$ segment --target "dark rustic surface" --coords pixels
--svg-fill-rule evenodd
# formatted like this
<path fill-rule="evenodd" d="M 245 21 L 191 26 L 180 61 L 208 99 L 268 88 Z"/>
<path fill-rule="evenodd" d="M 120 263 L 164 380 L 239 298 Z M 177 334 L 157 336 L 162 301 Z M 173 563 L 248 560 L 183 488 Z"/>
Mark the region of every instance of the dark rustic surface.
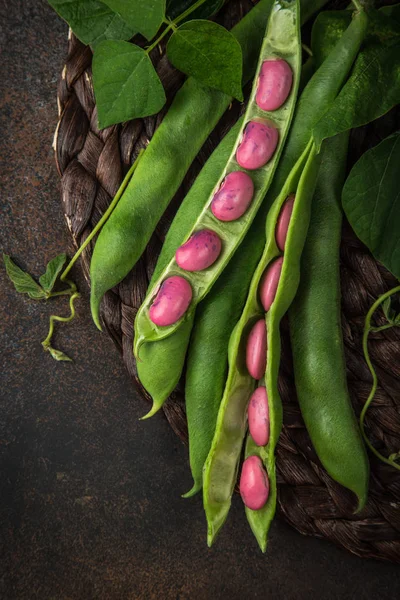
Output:
<path fill-rule="evenodd" d="M 83 297 L 78 306 L 79 320 L 59 334 L 55 341 L 76 359 L 75 364 L 57 364 L 44 354 L 38 342 L 46 333 L 48 313 L 55 307 L 36 304 L 15 293 L 1 270 L 2 309 L 0 453 L 1 599 L 83 599 L 205 599 L 272 598 L 276 599 L 398 599 L 400 592 L 400 569 L 396 566 L 358 559 L 320 540 L 304 538 L 279 521 L 273 525 L 268 556 L 260 556 L 236 497 L 230 519 L 213 550 L 205 548 L 205 529 L 200 498 L 184 502 L 178 495 L 190 485 L 185 449 L 161 416 L 145 423 L 137 422 L 143 408 L 110 340 L 97 333 L 89 318 L 87 288 L 81 279 Z M 1 247 L 38 275 L 49 258 L 69 247 L 69 239 L 60 210 L 58 180 L 51 148 L 53 130 L 57 117 L 55 90 L 65 51 L 66 27 L 41 0 L 20 0 L 12 3 L 0 0 L 0 46 L 2 58 L 0 79 Z M 56 309 L 68 311 L 61 302 Z"/>
<path fill-rule="evenodd" d="M 376 459 L 372 460 L 368 504 L 355 516 L 355 496 L 329 477 L 317 457 L 305 428 L 296 396 L 287 320 L 281 327 L 282 355 L 279 384 L 283 407 L 284 423 L 277 450 L 278 512 L 301 533 L 326 538 L 363 558 L 376 558 L 400 563 L 400 472 Z M 159 114 L 99 131 L 92 83 L 91 51 L 71 34 L 66 60 L 58 86 L 59 122 L 54 142 L 56 163 L 61 177 L 62 207 L 76 248 L 84 241 L 108 206 L 130 164 L 148 143 L 166 112 L 166 107 Z M 226 131 L 236 121 L 239 104 L 234 102 L 218 124 L 192 164 L 181 186 L 162 217 L 140 260 L 120 284 L 105 294 L 100 311 L 104 329 L 113 340 L 136 387 L 141 388 L 144 401 L 152 401 L 138 379 L 132 350 L 135 315 L 144 299 L 157 257 L 177 207 L 188 191 L 203 164 Z M 349 389 L 355 412 L 359 416 L 371 388 L 371 378 L 361 351 L 364 320 L 370 306 L 376 298 L 396 285 L 396 279 L 376 260 L 345 225 L 341 248 L 342 323 Z M 379 383 L 374 401 L 366 416 L 366 428 L 375 446 L 387 457 L 400 449 L 400 330 L 393 328 L 370 336 L 369 345 L 371 359 L 378 369 Z M 352 132 L 347 165 L 349 169 L 364 152 L 400 126 L 400 110 L 394 109 L 374 123 Z M 173 430 L 187 444 L 188 437 L 182 380 L 162 408 Z M 166 89 L 168 105 L 182 79 L 166 59 L 162 42 L 152 53 L 152 59 Z M 251 0 L 231 0 L 217 16 L 222 25 L 231 28 L 252 6 Z M 80 264 L 88 281 L 93 243 L 83 251 Z M 328 6 L 338 9 L 342 0 L 333 0 Z"/>

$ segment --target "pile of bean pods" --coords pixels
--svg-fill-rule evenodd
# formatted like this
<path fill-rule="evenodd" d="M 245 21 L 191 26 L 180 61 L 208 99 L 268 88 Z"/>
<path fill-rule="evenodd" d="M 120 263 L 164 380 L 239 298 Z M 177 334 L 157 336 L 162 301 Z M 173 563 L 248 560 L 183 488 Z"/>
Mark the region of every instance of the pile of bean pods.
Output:
<path fill-rule="evenodd" d="M 400 6 L 364 10 L 363 0 L 356 0 L 344 11 L 323 11 L 315 18 L 308 47 L 302 41 L 302 26 L 327 0 L 262 0 L 231 30 L 243 50 L 243 86 L 253 81 L 243 115 L 219 143 L 190 188 L 169 228 L 145 298 L 135 318 L 134 349 L 139 379 L 154 401 L 144 420 L 156 414 L 184 375 L 190 468 L 194 485 L 183 497 L 189 498 L 202 490 L 210 546 L 226 520 L 237 483 L 250 527 L 262 551 L 266 550 L 268 533 L 277 505 L 275 452 L 283 422 L 283 410 L 278 388 L 281 319 L 288 312 L 298 401 L 313 447 L 328 475 L 354 494 L 354 511 L 363 509 L 368 497 L 369 463 L 364 442 L 380 459 L 399 469 L 396 459 L 383 457 L 367 438 L 363 420 L 374 390 L 363 410 L 358 427 L 348 394 L 340 317 L 339 249 L 342 219 L 341 198 L 354 211 L 353 185 L 364 165 L 359 166 L 349 184 L 344 186 L 350 130 L 380 117 L 400 101 Z M 198 152 L 233 99 L 189 77 L 179 90 L 151 141 L 135 162 L 106 213 L 63 272 L 64 254 L 51 261 L 39 284 L 5 257 L 7 270 L 17 289 L 37 299 L 66 294 L 70 296 L 71 317 L 51 317 L 49 334 L 42 346 L 58 360 L 71 360 L 50 345 L 55 320 L 68 323 L 74 316 L 74 300 L 79 296 L 75 284 L 66 277 L 81 252 L 100 229 L 91 261 L 91 308 L 94 322 L 101 329 L 100 306 L 103 295 L 127 275 L 143 252 L 164 211 L 178 189 Z M 397 140 L 390 139 L 375 152 L 382 157 L 376 172 L 382 183 Z M 381 301 L 376 301 L 367 317 L 364 344 L 365 351 L 372 313 Z M 392 326 L 400 323 L 387 303 L 384 309 Z M 52 293 L 57 278 L 70 289 Z M 380 98 L 364 95 L 377 85 Z M 357 219 L 369 217 L 357 203 Z M 394 215 L 387 193 L 385 210 Z M 386 72 L 394 76 L 388 85 L 382 79 Z M 399 289 L 384 294 L 385 303 Z M 366 189 L 367 201 L 371 204 L 371 189 Z M 395 263 L 392 272 L 400 272 Z"/>
<path fill-rule="evenodd" d="M 368 487 L 368 460 L 348 397 L 339 320 L 340 298 L 338 271 L 341 213 L 338 203 L 346 162 L 348 132 L 336 136 L 317 147 L 312 132 L 336 100 L 348 78 L 366 34 L 368 18 L 357 2 L 349 24 L 337 29 L 314 54 L 312 68 L 302 67 L 301 8 L 299 0 L 262 0 L 234 29 L 243 48 L 245 80 L 254 79 L 244 115 L 220 143 L 198 176 L 171 225 L 145 299 L 136 316 L 134 349 L 140 380 L 154 400 L 147 418 L 158 412 L 185 371 L 185 392 L 193 486 L 185 498 L 202 490 L 210 546 L 227 517 L 237 480 L 249 523 L 262 551 L 266 549 L 269 528 L 275 512 L 277 497 L 275 450 L 282 425 L 282 407 L 277 385 L 280 357 L 280 321 L 290 307 L 295 375 L 300 404 L 314 447 L 329 474 L 356 494 L 358 509 L 365 505 Z M 146 150 L 128 187 L 97 240 L 91 266 L 93 319 L 100 327 L 98 307 L 103 293 L 122 279 L 140 256 L 158 220 L 182 180 L 192 160 L 231 100 L 188 79 L 174 100 L 169 111 Z M 257 66 L 248 45 L 258 47 Z M 319 239 L 322 231 L 325 237 L 323 245 Z"/>

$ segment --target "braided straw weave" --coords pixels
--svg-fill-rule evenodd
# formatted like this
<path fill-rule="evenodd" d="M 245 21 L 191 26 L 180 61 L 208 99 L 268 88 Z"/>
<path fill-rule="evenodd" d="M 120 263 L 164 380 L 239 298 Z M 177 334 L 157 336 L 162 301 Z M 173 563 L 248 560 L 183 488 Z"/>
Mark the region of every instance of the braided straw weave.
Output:
<path fill-rule="evenodd" d="M 361 514 L 353 515 L 354 500 L 348 492 L 329 477 L 318 460 L 304 426 L 297 401 L 292 372 L 288 326 L 285 320 L 282 326 L 282 362 L 280 378 L 280 390 L 284 406 L 284 426 L 277 452 L 280 514 L 301 533 L 326 538 L 360 556 L 400 562 L 400 472 L 371 457 L 370 500 Z M 55 137 L 55 150 L 57 167 L 61 177 L 63 210 L 75 247 L 83 242 L 106 209 L 117 190 L 124 175 L 140 150 L 146 146 L 165 114 L 166 108 L 156 116 L 133 121 L 99 131 L 91 78 L 92 51 L 71 35 L 69 40 L 68 57 L 59 83 L 58 96 L 60 118 Z M 342 318 L 349 386 L 355 411 L 359 413 L 370 391 L 371 378 L 363 358 L 361 341 L 364 318 L 374 299 L 397 283 L 395 279 L 375 260 L 353 235 L 349 227 L 345 227 L 342 240 L 341 269 L 343 300 Z M 102 308 L 102 319 L 105 329 L 114 341 L 136 386 L 140 386 L 132 353 L 133 325 L 136 312 L 142 301 L 164 237 L 177 207 L 212 150 L 237 116 L 239 108 L 234 106 L 223 118 L 198 155 L 179 191 L 158 226 L 141 259 L 130 274 L 115 288 L 106 294 Z M 385 455 L 400 450 L 400 332 L 394 328 L 370 336 L 370 354 L 379 376 L 379 388 L 366 420 L 370 440 Z M 360 154 L 399 125 L 398 114 L 390 114 L 379 126 L 373 125 L 358 132 L 351 141 L 351 157 L 355 161 Z M 167 418 L 179 438 L 188 441 L 182 387 L 178 387 L 163 408 Z M 182 76 L 169 65 L 161 47 L 153 50 L 152 57 L 170 100 L 182 82 Z M 229 28 L 251 8 L 250 0 L 229 3 L 218 19 Z M 89 245 L 83 254 L 81 262 L 87 281 L 93 245 Z M 149 399 L 145 391 L 140 388 L 144 397 Z"/>

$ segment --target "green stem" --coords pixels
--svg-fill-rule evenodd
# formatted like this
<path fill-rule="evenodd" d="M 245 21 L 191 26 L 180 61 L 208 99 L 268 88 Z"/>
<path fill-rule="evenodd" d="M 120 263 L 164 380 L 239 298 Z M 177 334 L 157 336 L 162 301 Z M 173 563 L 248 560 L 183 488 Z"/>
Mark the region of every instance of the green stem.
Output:
<path fill-rule="evenodd" d="M 146 49 L 146 53 L 149 55 L 150 53 L 160 42 L 171 30 L 175 31 L 178 24 L 198 8 L 207 0 L 199 0 L 180 15 L 173 21 L 164 20 L 164 23 L 168 25 L 166 28 L 154 42 Z"/>
<path fill-rule="evenodd" d="M 381 304 L 389 297 L 399 292 L 400 292 L 400 286 L 397 286 L 384 294 L 377 299 L 371 307 L 367 314 L 363 334 L 363 348 L 364 356 L 371 374 L 373 382 L 371 390 L 367 400 L 361 412 L 359 421 L 362 434 L 366 444 L 371 451 L 383 462 L 390 465 L 400 471 L 400 465 L 395 462 L 392 457 L 386 458 L 373 447 L 368 438 L 365 431 L 365 419 L 366 413 L 375 395 L 378 383 L 378 379 L 369 354 L 368 345 L 368 336 L 371 331 L 380 331 L 396 325 L 389 324 L 375 328 L 371 326 L 371 320 L 374 313 Z"/>
<path fill-rule="evenodd" d="M 353 3 L 356 9 L 361 12 L 363 9 L 363 8 L 360 2 L 358 1 L 360 0 L 352 0 Z"/>
<path fill-rule="evenodd" d="M 308 57 L 313 57 L 313 53 L 310 47 L 308 46 L 304 43 L 302 43 L 302 47 L 305 52 L 310 56 Z"/>
<path fill-rule="evenodd" d="M 67 283 L 76 290 L 75 284 L 73 282 L 66 280 L 66 277 L 83 251 L 108 219 L 115 207 L 125 190 L 143 154 L 144 149 L 141 149 L 136 159 L 130 168 L 120 186 L 110 205 L 100 220 L 93 229 L 87 238 L 79 248 L 61 275 L 60 280 Z"/>
<path fill-rule="evenodd" d="M 70 315 L 67 317 L 63 317 L 56 315 L 51 315 L 49 329 L 47 337 L 42 341 L 42 345 L 44 350 L 52 352 L 51 340 L 54 333 L 54 327 L 56 322 L 68 323 L 74 319 L 75 315 L 75 308 L 74 303 L 76 299 L 80 297 L 80 295 L 76 290 L 71 296 L 69 301 L 70 311 Z M 65 355 L 64 360 L 71 360 Z"/>
<path fill-rule="evenodd" d="M 188 16 L 203 4 L 207 0 L 197 0 L 197 2 L 190 7 L 179 16 L 175 19 L 174 24 L 177 25 Z"/>

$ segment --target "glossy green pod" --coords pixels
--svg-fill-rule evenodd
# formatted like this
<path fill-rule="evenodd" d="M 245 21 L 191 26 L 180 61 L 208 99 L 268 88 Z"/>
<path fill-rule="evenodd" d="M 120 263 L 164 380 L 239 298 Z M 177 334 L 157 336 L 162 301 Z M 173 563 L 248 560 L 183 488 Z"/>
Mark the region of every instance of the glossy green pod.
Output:
<path fill-rule="evenodd" d="M 158 342 L 142 344 L 140 360 L 137 364 L 138 375 L 142 384 L 151 396 L 153 400 L 153 405 L 146 417 L 150 417 L 158 411 L 175 387 L 182 373 L 187 348 L 194 317 L 194 312 L 186 321 L 183 327 L 177 330 L 173 335 Z M 217 183 L 221 170 L 232 150 L 242 121 L 240 119 L 219 144 L 205 164 L 182 203 L 173 221 L 165 239 L 150 285 L 156 281 L 165 266 L 185 239 L 186 233 L 193 225 L 204 206 L 204 194 L 210 193 Z"/>
<path fill-rule="evenodd" d="M 134 353 L 138 358 L 140 346 L 146 342 L 154 342 L 167 337 L 177 330 L 198 304 L 207 294 L 226 266 L 248 230 L 272 181 L 293 115 L 297 94 L 301 65 L 300 24 L 298 0 L 289 0 L 282 4 L 279 0 L 275 0 L 266 30 L 252 91 L 247 107 L 242 126 L 232 153 L 222 171 L 216 187 L 205 201 L 204 208 L 193 227 L 187 234 L 187 240 L 198 230 L 208 229 L 216 233 L 222 242 L 222 251 L 217 261 L 207 269 L 195 272 L 188 272 L 179 267 L 174 256 L 151 288 L 150 289 L 135 319 L 135 330 Z M 258 107 L 257 93 L 262 83 L 261 75 L 263 67 L 271 59 L 281 59 L 290 68 L 293 78 L 290 92 L 277 110 L 267 111 Z M 191 286 L 192 300 L 188 309 L 182 317 L 171 322 L 168 315 L 156 322 L 152 316 L 152 310 L 158 299 L 156 295 L 162 283 L 170 277 L 183 277 Z M 229 210 L 215 210 L 214 204 L 230 177 L 239 177 L 241 175 L 252 187 L 250 193 L 251 201 L 245 212 L 237 210 L 229 199 Z M 227 198 L 232 198 L 233 192 L 228 187 Z M 265 139 L 265 151 L 259 155 Z M 243 172 L 243 165 L 247 165 L 247 172 Z M 234 218 L 229 217 L 232 212 L 236 213 Z M 238 189 L 236 182 L 231 189 Z"/>
<path fill-rule="evenodd" d="M 269 212 L 267 220 L 267 240 L 264 251 L 253 276 L 247 300 L 240 319 L 233 332 L 229 344 L 229 372 L 218 416 L 215 433 L 210 452 L 206 460 L 203 481 L 203 496 L 208 526 L 208 544 L 212 543 L 225 520 L 231 504 L 231 498 L 236 481 L 240 455 L 247 426 L 247 404 L 256 384 L 246 368 L 245 351 L 248 335 L 255 322 L 264 312 L 259 299 L 259 284 L 266 268 L 280 253 L 275 240 L 275 227 L 282 205 L 290 194 L 295 194 L 296 198 L 286 243 L 283 267 L 276 297 L 267 318 L 270 322 L 267 331 L 267 360 L 266 385 L 268 392 L 270 412 L 270 438 L 267 451 L 260 449 L 258 454 L 265 462 L 268 457 L 267 471 L 270 482 L 270 496 L 263 514 L 264 521 L 268 526 L 275 510 L 276 494 L 276 479 L 272 461 L 275 447 L 281 428 L 282 410 L 279 398 L 275 392 L 276 386 L 272 382 L 279 363 L 279 320 L 286 310 L 294 296 L 298 284 L 300 257 L 308 226 L 307 207 L 310 203 L 317 164 L 315 153 L 311 141 L 292 170 L 280 194 Z M 257 540 L 264 551 L 266 543 L 257 532 Z M 266 509 L 269 515 L 264 517 Z"/>
<path fill-rule="evenodd" d="M 301 262 L 301 281 L 296 298 L 289 312 L 294 371 L 297 395 L 304 420 L 313 445 L 320 460 L 331 477 L 356 494 L 359 510 L 365 505 L 368 493 L 369 471 L 368 459 L 360 431 L 352 407 L 347 386 L 341 323 L 339 258 L 342 218 L 340 199 L 345 176 L 348 137 L 346 133 L 325 141 L 322 147 L 322 162 L 312 206 L 312 216 L 308 235 Z"/>

